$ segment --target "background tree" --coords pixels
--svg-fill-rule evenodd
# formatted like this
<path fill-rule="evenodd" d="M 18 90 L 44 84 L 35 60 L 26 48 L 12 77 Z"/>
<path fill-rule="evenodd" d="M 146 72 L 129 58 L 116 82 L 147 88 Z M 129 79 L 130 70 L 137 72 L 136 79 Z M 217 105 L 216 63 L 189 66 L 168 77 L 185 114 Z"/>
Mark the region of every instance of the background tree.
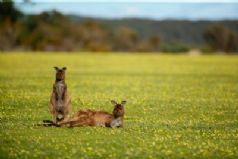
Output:
<path fill-rule="evenodd" d="M 123 26 L 125 27 L 120 27 L 115 29 L 113 33 L 113 40 L 114 50 L 121 51 L 136 51 L 137 46 L 136 46 L 139 40 L 138 34 L 133 29 Z"/>
<path fill-rule="evenodd" d="M 148 38 L 145 40 L 140 41 L 140 42 L 137 48 L 138 51 L 142 51 L 144 52 L 149 51 L 151 52 L 160 51 L 160 46 L 159 48 L 160 42 L 160 37 L 157 33 L 157 35 L 153 35 Z"/>
<path fill-rule="evenodd" d="M 10 50 L 13 48 L 17 47 L 18 43 L 18 35 L 20 34 L 21 24 L 19 20 L 19 19 L 23 14 L 18 10 L 14 7 L 14 3 L 10 0 L 3 0 L 1 1 L 0 2 L 0 50 Z"/>
<path fill-rule="evenodd" d="M 81 45 L 84 50 L 95 51 L 111 51 L 111 45 L 108 38 L 108 33 L 101 25 L 94 21 L 88 21 L 81 23 L 77 24 L 78 26 L 78 39 Z"/>
<path fill-rule="evenodd" d="M 237 51 L 238 49 L 238 40 L 237 33 L 233 31 L 232 31 L 225 27 L 221 25 L 212 25 L 214 26 L 210 26 L 204 33 L 204 36 L 205 40 L 210 47 L 215 51 L 219 51 L 230 52 Z"/>
<path fill-rule="evenodd" d="M 18 18 L 22 16 L 22 14 L 19 10 L 15 8 L 14 3 L 10 0 L 1 0 L 0 3 L 0 21 L 5 21 L 7 19 L 12 20 L 10 21 L 15 22 L 17 19 L 18 21 Z"/>

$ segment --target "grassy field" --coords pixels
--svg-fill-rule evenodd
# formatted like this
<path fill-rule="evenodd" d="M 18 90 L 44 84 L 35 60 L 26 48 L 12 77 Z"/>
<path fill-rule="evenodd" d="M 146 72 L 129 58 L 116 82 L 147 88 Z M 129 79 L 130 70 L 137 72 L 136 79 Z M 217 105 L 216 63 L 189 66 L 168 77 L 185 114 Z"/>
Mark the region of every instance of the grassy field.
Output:
<path fill-rule="evenodd" d="M 152 158 L 238 158 L 238 56 L 203 56 L 195 57 L 183 55 L 130 54 L 63 54 L 39 53 L 35 54 L 25 53 L 12 53 L 10 54 L 0 54 L 0 158 L 111 158 L 143 158 L 147 159 Z M 32 125 L 39 123 L 44 119 L 51 119 L 48 109 L 48 103 L 55 76 L 53 66 L 67 66 L 66 82 L 72 97 L 72 113 L 80 109 L 90 108 L 99 110 L 112 111 L 111 99 L 120 100 L 127 99 L 125 122 L 124 128 L 116 129 L 97 127 L 64 128 L 46 127 L 36 127 Z"/>

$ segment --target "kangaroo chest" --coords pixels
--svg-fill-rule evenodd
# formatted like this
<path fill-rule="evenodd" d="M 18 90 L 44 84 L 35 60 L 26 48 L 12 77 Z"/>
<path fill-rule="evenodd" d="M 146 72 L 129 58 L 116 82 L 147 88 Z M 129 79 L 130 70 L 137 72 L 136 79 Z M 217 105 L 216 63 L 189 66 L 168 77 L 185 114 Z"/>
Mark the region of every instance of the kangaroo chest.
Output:
<path fill-rule="evenodd" d="M 118 118 L 113 119 L 110 124 L 110 128 L 111 126 L 113 128 L 122 126 L 123 122 L 123 121 L 122 117 L 118 117 Z"/>
<path fill-rule="evenodd" d="M 56 107 L 57 111 L 61 111 L 63 109 L 64 105 L 64 96 L 65 86 L 64 82 L 60 81 L 61 82 L 57 82 L 55 85 L 56 97 Z"/>

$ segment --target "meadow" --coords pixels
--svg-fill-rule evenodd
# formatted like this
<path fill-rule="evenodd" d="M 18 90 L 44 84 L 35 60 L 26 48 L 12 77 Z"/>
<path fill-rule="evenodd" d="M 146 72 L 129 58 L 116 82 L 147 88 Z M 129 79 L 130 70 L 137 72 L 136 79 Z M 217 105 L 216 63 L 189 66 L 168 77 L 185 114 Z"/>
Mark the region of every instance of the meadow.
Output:
<path fill-rule="evenodd" d="M 0 158 L 103 158 L 143 158 L 147 159 L 156 158 L 238 158 L 238 56 L 212 55 L 195 56 L 181 55 L 146 54 L 132 54 L 88 53 L 70 54 L 42 53 L 0 53 Z M 111 98 L 119 101 L 123 99 L 127 100 L 124 128 L 115 129 L 100 127 L 88 127 L 68 128 L 46 127 L 35 126 L 35 124 L 40 123 L 45 119 L 52 119 L 48 109 L 48 103 L 55 76 L 54 66 L 67 66 L 66 81 L 72 100 L 72 114 L 78 110 L 87 108 L 111 112 L 113 108 L 110 102 Z"/>

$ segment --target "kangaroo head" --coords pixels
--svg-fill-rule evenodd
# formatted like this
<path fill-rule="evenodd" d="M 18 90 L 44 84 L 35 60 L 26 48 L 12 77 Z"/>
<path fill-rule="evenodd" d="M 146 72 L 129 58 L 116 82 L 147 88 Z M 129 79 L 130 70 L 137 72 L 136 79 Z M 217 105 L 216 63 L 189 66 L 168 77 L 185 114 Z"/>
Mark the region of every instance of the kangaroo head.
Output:
<path fill-rule="evenodd" d="M 56 81 L 64 81 L 65 79 L 65 72 L 67 68 L 65 67 L 64 67 L 61 69 L 57 67 L 54 67 L 56 71 Z"/>
<path fill-rule="evenodd" d="M 117 101 L 111 100 L 111 102 L 114 106 L 113 112 L 113 116 L 116 118 L 119 117 L 123 117 L 125 112 L 124 111 L 124 106 L 126 103 L 126 101 L 123 101 L 120 103 L 115 102 Z"/>

